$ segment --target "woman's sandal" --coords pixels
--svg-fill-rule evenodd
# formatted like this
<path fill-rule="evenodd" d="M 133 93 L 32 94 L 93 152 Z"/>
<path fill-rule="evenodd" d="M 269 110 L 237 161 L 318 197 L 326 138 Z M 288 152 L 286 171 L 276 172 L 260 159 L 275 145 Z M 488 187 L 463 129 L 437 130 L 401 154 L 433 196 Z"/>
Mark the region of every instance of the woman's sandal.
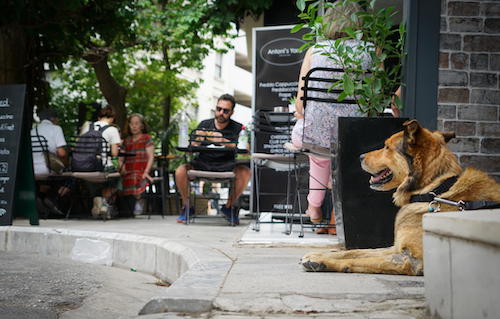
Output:
<path fill-rule="evenodd" d="M 315 231 L 317 235 L 318 234 L 324 234 L 335 235 L 337 234 L 335 225 L 332 225 L 327 228 L 320 228 Z"/>
<path fill-rule="evenodd" d="M 337 235 L 336 227 L 335 222 L 335 215 L 333 209 L 332 212 L 330 219 L 330 223 L 328 227 L 329 228 L 320 228 L 316 230 L 317 235 L 318 234 L 322 234 Z"/>
<path fill-rule="evenodd" d="M 322 220 L 322 216 L 321 216 L 318 218 L 312 218 L 309 213 L 309 210 L 306 210 L 305 213 L 309 218 L 311 222 L 312 223 L 316 224 L 321 223 L 323 219 Z"/>

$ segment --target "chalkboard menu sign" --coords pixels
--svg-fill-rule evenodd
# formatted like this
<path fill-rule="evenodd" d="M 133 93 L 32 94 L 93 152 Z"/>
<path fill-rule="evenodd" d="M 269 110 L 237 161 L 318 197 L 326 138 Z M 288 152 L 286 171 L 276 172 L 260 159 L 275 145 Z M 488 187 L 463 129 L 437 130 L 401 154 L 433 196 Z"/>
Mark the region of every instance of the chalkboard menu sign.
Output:
<path fill-rule="evenodd" d="M 306 41 L 302 40 L 302 35 L 308 31 L 304 29 L 296 33 L 291 33 L 292 26 L 272 26 L 272 27 L 253 28 L 253 71 L 254 81 L 253 110 L 254 114 L 267 111 L 272 116 L 276 107 L 288 107 L 290 98 L 295 97 L 297 93 L 300 68 L 306 52 L 298 50 Z M 259 204 L 261 211 L 270 212 L 280 212 L 286 209 L 287 196 L 287 188 L 283 185 L 287 185 L 288 172 L 265 169 L 259 181 L 259 185 L 253 182 L 252 203 L 252 212 L 256 206 L 256 187 L 259 187 Z M 254 132 L 252 142 L 253 152 L 275 154 L 286 153 L 282 145 L 289 140 L 291 130 L 287 113 L 283 113 L 286 122 L 272 124 L 277 133 Z M 292 188 L 296 187 L 292 184 Z"/>
<path fill-rule="evenodd" d="M 13 209 L 17 167 L 19 156 L 19 148 L 21 139 L 25 92 L 25 85 L 4 85 L 0 87 L 0 226 L 11 225 L 12 223 Z"/>

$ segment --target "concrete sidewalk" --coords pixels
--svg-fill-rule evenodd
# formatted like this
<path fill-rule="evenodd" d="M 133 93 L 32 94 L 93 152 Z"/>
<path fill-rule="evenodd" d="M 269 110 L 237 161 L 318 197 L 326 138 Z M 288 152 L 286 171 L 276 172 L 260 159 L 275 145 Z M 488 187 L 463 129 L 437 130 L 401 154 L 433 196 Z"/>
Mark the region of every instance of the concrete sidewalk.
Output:
<path fill-rule="evenodd" d="M 122 251 L 114 253 L 113 263 L 129 266 L 134 262 L 138 264 L 148 259 L 143 243 L 154 244 L 167 251 L 168 256 L 182 256 L 183 260 L 175 263 L 155 257 L 156 270 L 146 271 L 155 274 L 161 273 L 158 266 L 178 267 L 179 277 L 162 295 L 150 300 L 144 300 L 143 318 L 178 318 L 179 312 L 209 318 L 355 318 L 426 318 L 423 282 L 423 277 L 330 273 L 310 273 L 303 271 L 298 261 L 305 252 L 327 249 L 318 246 L 333 245 L 337 242 L 334 236 L 318 235 L 308 232 L 303 240 L 282 234 L 278 226 L 263 225 L 260 233 L 252 232 L 249 220 L 243 219 L 240 226 L 230 227 L 223 219 L 197 219 L 195 223 L 187 226 L 175 223 L 175 216 L 153 216 L 149 221 L 145 215 L 136 218 L 106 221 L 94 220 L 40 220 L 40 227 L 31 227 L 25 220 L 16 220 L 13 227 L 0 228 L 4 234 L 0 241 L 0 251 L 29 246 L 29 239 L 35 231 L 40 238 L 60 238 L 52 241 L 47 239 L 47 249 L 40 248 L 42 253 L 54 248 L 55 243 L 80 236 L 113 240 L 113 248 L 122 247 Z M 313 248 L 297 247 L 302 242 Z M 158 311 L 171 311 L 166 313 L 151 314 Z M 190 314 L 192 309 L 199 313 Z M 119 244 L 125 241 L 133 244 Z"/>

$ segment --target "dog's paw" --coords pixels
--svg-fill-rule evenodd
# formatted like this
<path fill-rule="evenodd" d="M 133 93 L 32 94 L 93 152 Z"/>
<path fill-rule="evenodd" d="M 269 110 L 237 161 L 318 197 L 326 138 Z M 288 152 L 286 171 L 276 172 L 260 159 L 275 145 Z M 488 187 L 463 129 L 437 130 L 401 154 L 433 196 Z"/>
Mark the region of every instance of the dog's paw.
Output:
<path fill-rule="evenodd" d="M 317 272 L 321 271 L 325 271 L 327 270 L 327 266 L 322 262 L 322 253 L 315 252 L 313 253 L 309 253 L 302 257 L 301 262 L 300 262 L 306 271 Z"/>
<path fill-rule="evenodd" d="M 301 263 L 305 270 L 309 272 L 316 272 L 325 271 L 327 266 L 322 263 L 318 263 L 310 260 L 302 260 Z"/>

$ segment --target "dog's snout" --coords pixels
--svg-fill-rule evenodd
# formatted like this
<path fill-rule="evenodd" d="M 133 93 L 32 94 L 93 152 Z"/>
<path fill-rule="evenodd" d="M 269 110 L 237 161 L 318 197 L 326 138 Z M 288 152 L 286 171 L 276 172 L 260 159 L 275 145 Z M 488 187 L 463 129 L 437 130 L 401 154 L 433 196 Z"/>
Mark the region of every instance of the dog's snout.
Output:
<path fill-rule="evenodd" d="M 360 161 L 362 162 L 364 160 L 365 154 L 361 154 L 359 157 Z"/>

